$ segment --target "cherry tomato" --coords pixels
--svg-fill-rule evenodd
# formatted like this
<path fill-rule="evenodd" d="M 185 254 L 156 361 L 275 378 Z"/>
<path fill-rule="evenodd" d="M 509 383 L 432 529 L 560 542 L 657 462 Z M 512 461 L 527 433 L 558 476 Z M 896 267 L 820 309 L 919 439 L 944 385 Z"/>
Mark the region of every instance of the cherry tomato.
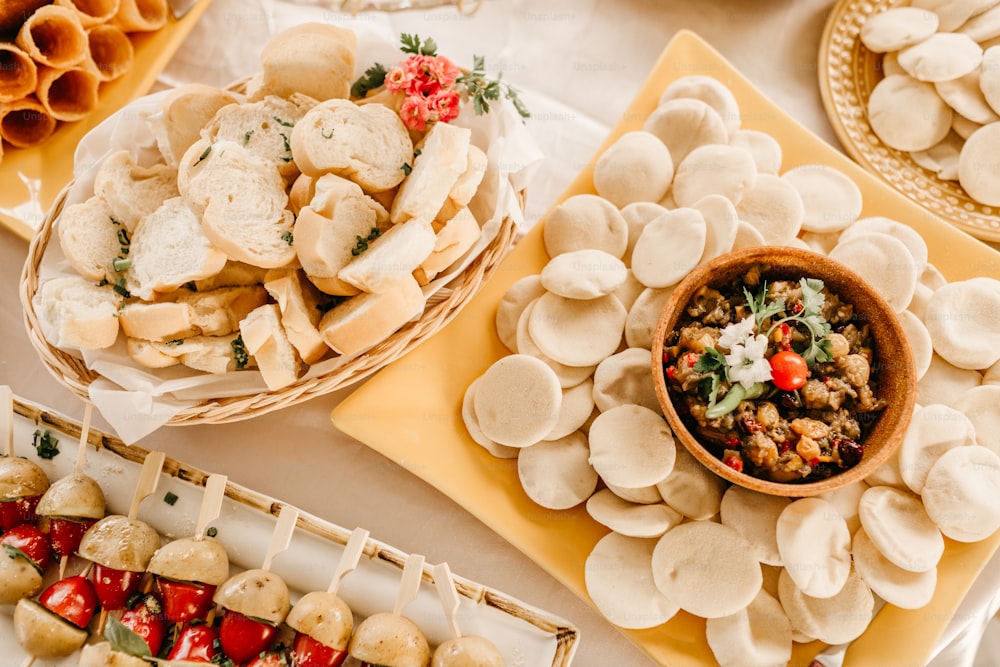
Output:
<path fill-rule="evenodd" d="M 191 582 L 181 582 L 164 578 L 157 578 L 157 586 L 162 596 L 165 618 L 172 623 L 185 623 L 192 620 L 204 618 L 212 606 L 216 586 Z"/>
<path fill-rule="evenodd" d="M 81 576 L 77 575 L 58 580 L 45 589 L 38 598 L 39 603 L 51 611 L 80 628 L 85 628 L 93 617 L 98 601 L 94 588 L 90 581 Z"/>
<path fill-rule="evenodd" d="M 18 525 L 26 523 L 33 523 L 38 519 L 35 510 L 41 497 L 40 495 L 8 499 L 0 502 L 0 530 L 6 531 Z"/>
<path fill-rule="evenodd" d="M 284 651 L 277 650 L 261 653 L 248 664 L 247 667 L 288 667 L 292 664 Z M 303 663 L 293 663 L 298 667 Z"/>
<path fill-rule="evenodd" d="M 130 597 L 138 591 L 144 573 L 119 570 L 95 563 L 93 569 L 93 582 L 99 600 L 103 608 L 107 610 L 124 609 Z"/>
<path fill-rule="evenodd" d="M 97 521 L 93 519 L 72 519 L 56 517 L 50 517 L 48 521 L 49 525 L 49 539 L 56 556 L 60 557 L 73 555 L 78 549 L 84 533 Z"/>
<path fill-rule="evenodd" d="M 272 624 L 249 617 L 240 613 L 227 610 L 223 616 L 220 624 L 219 633 L 223 652 L 236 663 L 243 663 L 248 661 L 268 649 L 275 640 L 278 633 L 278 628 Z"/>
<path fill-rule="evenodd" d="M 220 653 L 216 645 L 218 633 L 208 625 L 199 624 L 184 626 L 180 632 L 175 643 L 168 656 L 168 660 L 186 660 L 191 662 L 212 663 L 212 659 Z"/>
<path fill-rule="evenodd" d="M 337 667 L 347 658 L 347 652 L 325 646 L 306 634 L 297 633 L 292 648 L 294 659 L 294 664 L 300 667 Z"/>
<path fill-rule="evenodd" d="M 21 551 L 28 557 L 39 570 L 44 570 L 52 560 L 52 550 L 44 534 L 32 524 L 21 524 L 6 531 L 0 538 L 0 544 L 8 545 Z"/>
<path fill-rule="evenodd" d="M 770 359 L 772 382 L 780 389 L 786 391 L 792 391 L 800 388 L 805 385 L 809 371 L 807 364 L 802 356 L 791 350 L 783 350 L 773 355 Z"/>
<path fill-rule="evenodd" d="M 167 631 L 167 622 L 163 614 L 163 608 L 159 600 L 153 594 L 144 594 L 131 608 L 124 611 L 119 620 L 125 626 L 141 637 L 146 643 L 150 650 L 151 655 L 156 656 L 159 652 Z"/>

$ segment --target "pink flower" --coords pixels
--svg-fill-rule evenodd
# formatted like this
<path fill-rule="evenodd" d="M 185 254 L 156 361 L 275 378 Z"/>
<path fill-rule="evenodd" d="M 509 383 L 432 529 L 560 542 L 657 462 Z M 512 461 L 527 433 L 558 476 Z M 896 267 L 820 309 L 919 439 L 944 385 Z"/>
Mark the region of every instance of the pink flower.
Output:
<path fill-rule="evenodd" d="M 405 126 L 410 129 L 418 131 L 424 131 L 430 118 L 430 111 L 427 100 L 419 95 L 409 95 L 402 104 L 399 111 L 400 116 Z"/>
<path fill-rule="evenodd" d="M 412 83 L 415 74 L 410 69 L 398 66 L 390 69 L 387 73 L 384 82 L 385 87 L 389 92 L 394 93 L 402 91 L 407 92 Z"/>
<path fill-rule="evenodd" d="M 444 56 L 436 56 L 430 59 L 426 64 L 428 70 L 435 79 L 439 82 L 442 87 L 448 88 L 452 87 L 460 74 L 460 70 L 454 63 Z"/>
<path fill-rule="evenodd" d="M 454 89 L 442 89 L 427 99 L 427 103 L 436 119 L 441 122 L 448 122 L 454 119 L 459 115 L 460 107 L 460 96 Z"/>

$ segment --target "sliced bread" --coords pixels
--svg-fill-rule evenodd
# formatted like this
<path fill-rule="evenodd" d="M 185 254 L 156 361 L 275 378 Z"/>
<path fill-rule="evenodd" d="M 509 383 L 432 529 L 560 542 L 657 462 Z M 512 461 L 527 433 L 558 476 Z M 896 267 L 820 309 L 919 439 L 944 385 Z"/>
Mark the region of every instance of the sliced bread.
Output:
<path fill-rule="evenodd" d="M 412 275 L 396 283 L 395 288 L 383 293 L 364 293 L 346 300 L 328 311 L 320 321 L 319 329 L 328 345 L 335 351 L 344 355 L 353 355 L 368 349 L 387 338 L 423 310 L 425 303 L 423 292 Z"/>
<path fill-rule="evenodd" d="M 162 164 L 144 167 L 135 164 L 127 150 L 120 150 L 108 155 L 101 164 L 95 176 L 94 193 L 108 203 L 113 216 L 123 224 L 130 233 L 135 229 L 142 217 L 153 212 L 165 201 L 178 195 L 177 182 L 177 172 L 175 168 Z"/>
<path fill-rule="evenodd" d="M 202 137 L 213 143 L 224 140 L 238 143 L 252 153 L 270 161 L 285 178 L 292 179 L 298 174 L 298 169 L 292 159 L 290 138 L 293 127 L 303 116 L 305 112 L 292 102 L 272 95 L 265 97 L 260 101 L 229 105 L 220 109 L 202 131 Z"/>
<path fill-rule="evenodd" d="M 429 221 L 413 219 L 401 224 L 394 225 L 377 238 L 367 244 L 367 248 L 350 261 L 338 274 L 339 278 L 365 292 L 386 292 L 395 289 L 396 284 L 411 279 L 413 271 L 423 263 L 434 249 L 436 237 Z"/>
<path fill-rule="evenodd" d="M 154 302 L 132 301 L 123 306 L 119 315 L 119 322 L 123 332 L 131 338 L 143 339 L 149 341 L 170 341 L 191 336 L 199 331 L 192 321 L 192 310 L 189 304 L 172 302 Z"/>
<path fill-rule="evenodd" d="M 271 391 L 276 390 L 294 383 L 298 376 L 301 364 L 297 351 L 290 342 L 282 326 L 280 311 L 276 304 L 268 304 L 255 309 L 240 322 L 240 334 L 246 350 L 255 360 L 266 384 Z"/>
<path fill-rule="evenodd" d="M 477 220 L 468 208 L 463 208 L 449 220 L 443 226 L 437 233 L 433 251 L 413 272 L 419 284 L 425 285 L 439 273 L 450 266 L 470 249 L 482 237 L 482 231 Z"/>
<path fill-rule="evenodd" d="M 129 256 L 132 265 L 125 271 L 126 284 L 131 294 L 146 300 L 153 300 L 157 292 L 173 291 L 184 284 L 217 274 L 226 263 L 226 255 L 215 247 L 208 239 L 197 216 L 179 196 L 166 201 L 152 213 L 144 217 L 132 235 Z"/>
<path fill-rule="evenodd" d="M 180 354 L 171 354 L 163 350 L 160 343 L 142 339 L 129 337 L 126 341 L 126 345 L 129 356 L 137 363 L 148 368 L 166 368 L 180 364 Z"/>
<path fill-rule="evenodd" d="M 191 285 L 186 285 L 185 288 L 194 291 L 202 292 L 226 286 L 243 286 L 259 284 L 263 282 L 267 269 L 232 260 L 228 260 L 220 272 L 207 278 L 196 281 Z"/>
<path fill-rule="evenodd" d="M 436 223 L 449 220 L 462 209 L 468 206 L 478 189 L 482 181 L 488 166 L 488 160 L 486 154 L 474 144 L 470 143 L 466 167 L 449 192 L 447 199 L 436 217 Z"/>
<path fill-rule="evenodd" d="M 452 189 L 466 170 L 469 161 L 468 156 L 472 130 L 440 122 L 433 125 L 418 146 L 420 152 L 412 160 L 412 169 L 401 185 L 392 203 L 390 218 L 395 224 L 411 219 L 434 220 L 445 203 Z"/>
<path fill-rule="evenodd" d="M 295 162 L 304 173 L 316 176 L 331 172 L 347 177 L 361 185 L 366 191 L 379 192 L 396 187 L 405 178 L 404 167 L 413 161 L 413 146 L 409 135 L 398 114 L 392 109 L 380 104 L 357 105 L 348 100 L 330 99 L 312 108 L 291 132 L 291 147 Z"/>
<path fill-rule="evenodd" d="M 281 322 L 289 339 L 305 363 L 312 364 L 318 361 L 330 351 L 317 328 L 318 324 L 323 314 L 319 307 L 322 298 L 319 292 L 303 275 L 301 271 L 292 269 L 275 269 L 269 271 L 264 286 L 268 294 L 277 302 L 281 315 Z"/>
<path fill-rule="evenodd" d="M 247 357 L 241 365 L 236 350 L 239 344 L 236 340 L 240 334 L 232 333 L 224 336 L 195 336 L 163 342 L 129 338 L 127 342 L 127 348 L 132 359 L 147 367 L 154 368 L 162 368 L 180 364 L 192 369 L 215 374 L 221 374 L 256 367 L 252 357 Z"/>
<path fill-rule="evenodd" d="M 263 285 L 223 287 L 208 291 L 191 292 L 182 290 L 176 302 L 189 306 L 191 311 L 191 322 L 200 333 L 207 336 L 223 336 L 238 330 L 240 321 L 252 311 L 267 302 L 267 292 Z"/>
<path fill-rule="evenodd" d="M 61 348 L 86 349 L 100 349 L 112 346 L 115 342 L 119 331 L 118 310 L 121 298 L 110 285 L 99 286 L 78 275 L 52 279 L 42 283 L 35 297 L 35 304 L 43 334 L 50 343 Z"/>
<path fill-rule="evenodd" d="M 114 266 L 114 260 L 123 256 L 123 242 L 128 240 L 127 234 L 120 239 L 119 234 L 125 231 L 123 226 L 116 221 L 107 202 L 99 197 L 94 196 L 85 201 L 67 206 L 58 217 L 56 228 L 61 249 L 72 267 L 82 276 L 94 282 L 105 280 L 115 282 L 117 275 Z"/>
<path fill-rule="evenodd" d="M 258 94 L 287 97 L 296 92 L 304 94 L 321 101 L 333 98 L 348 98 L 354 77 L 356 40 L 355 33 L 351 30 L 335 26 L 329 23 L 309 22 L 286 30 L 268 42 L 262 50 L 260 58 L 262 70 Z"/>
<path fill-rule="evenodd" d="M 230 92 L 200 83 L 188 83 L 180 86 L 167 94 L 158 112 L 147 117 L 147 122 L 152 131 L 161 154 L 167 164 L 175 167 L 188 148 L 200 138 L 202 128 L 207 125 L 221 108 L 238 102 L 238 98 Z"/>

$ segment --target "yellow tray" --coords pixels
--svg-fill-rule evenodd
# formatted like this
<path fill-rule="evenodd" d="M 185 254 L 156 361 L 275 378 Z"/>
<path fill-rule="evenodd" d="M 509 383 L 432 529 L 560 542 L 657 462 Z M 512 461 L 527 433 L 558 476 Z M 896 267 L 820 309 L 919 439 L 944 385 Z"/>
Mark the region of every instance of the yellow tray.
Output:
<path fill-rule="evenodd" d="M 59 193 L 73 179 L 74 155 L 77 144 L 84 135 L 115 111 L 149 91 L 157 77 L 210 4 L 212 0 L 200 0 L 179 20 L 170 18 L 166 26 L 155 32 L 130 34 L 135 53 L 134 62 L 124 76 L 112 82 L 101 84 L 98 106 L 80 122 L 60 123 L 51 137 L 39 146 L 27 150 L 7 146 L 0 167 L 0 223 L 27 241 L 32 237 Z"/>
<path fill-rule="evenodd" d="M 508 287 L 522 276 L 538 273 L 547 261 L 539 224 L 532 229 L 500 266 L 492 279 L 452 323 L 412 352 L 380 372 L 340 404 L 332 413 L 332 424 L 443 491 L 589 603 L 584 582 L 584 563 L 591 549 L 608 530 L 591 519 L 582 507 L 567 511 L 550 511 L 537 506 L 521 491 L 515 460 L 494 459 L 468 437 L 459 412 L 465 388 L 495 360 L 507 354 L 494 329 L 495 308 Z M 984 274 L 1000 278 L 1000 255 L 922 209 L 846 158 L 781 111 L 697 35 L 683 30 L 670 42 L 627 111 L 605 141 L 598 154 L 627 131 L 636 130 L 655 107 L 661 91 L 674 79 L 693 73 L 714 76 L 732 89 L 741 107 L 744 127 L 769 133 L 781 142 L 784 169 L 804 164 L 825 163 L 851 176 L 863 191 L 865 216 L 881 215 L 905 221 L 922 234 L 930 249 L 930 260 L 952 281 Z M 886 606 L 848 652 L 848 664 L 923 664 L 961 600 L 1000 542 L 1000 533 L 985 541 L 972 544 L 949 543 L 940 564 L 937 590 L 930 605 L 910 612 Z M 669 622 L 651 630 L 623 632 L 656 661 L 673 666 L 714 663 L 705 638 L 703 621 L 682 612 Z M 592 191 L 592 161 L 563 194 L 563 198 Z M 824 645 L 817 642 L 796 646 L 791 665 L 806 665 Z"/>

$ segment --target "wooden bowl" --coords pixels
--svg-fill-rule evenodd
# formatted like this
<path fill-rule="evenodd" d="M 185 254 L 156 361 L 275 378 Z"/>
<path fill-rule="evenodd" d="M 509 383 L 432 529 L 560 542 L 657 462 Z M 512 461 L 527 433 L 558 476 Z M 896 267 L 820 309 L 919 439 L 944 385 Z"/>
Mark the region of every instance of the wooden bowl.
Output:
<path fill-rule="evenodd" d="M 703 464 L 724 479 L 753 490 L 772 495 L 800 497 L 824 493 L 864 478 L 886 461 L 900 444 L 913 412 L 916 389 L 916 373 L 909 343 L 894 311 L 871 284 L 843 265 L 817 253 L 790 247 L 756 247 L 728 253 L 700 265 L 676 286 L 661 312 L 653 338 L 652 377 L 661 408 L 677 439 Z M 855 308 L 855 314 L 869 322 L 876 355 L 871 374 L 878 383 L 877 395 L 887 403 L 861 443 L 864 450 L 862 460 L 853 467 L 818 481 L 784 483 L 761 479 L 738 471 L 726 465 L 689 430 L 675 408 L 664 377 L 661 352 L 668 333 L 672 331 L 684 309 L 696 291 L 704 285 L 717 288 L 732 283 L 757 264 L 762 266 L 763 276 L 769 280 L 811 277 L 821 279 L 828 289 Z"/>

